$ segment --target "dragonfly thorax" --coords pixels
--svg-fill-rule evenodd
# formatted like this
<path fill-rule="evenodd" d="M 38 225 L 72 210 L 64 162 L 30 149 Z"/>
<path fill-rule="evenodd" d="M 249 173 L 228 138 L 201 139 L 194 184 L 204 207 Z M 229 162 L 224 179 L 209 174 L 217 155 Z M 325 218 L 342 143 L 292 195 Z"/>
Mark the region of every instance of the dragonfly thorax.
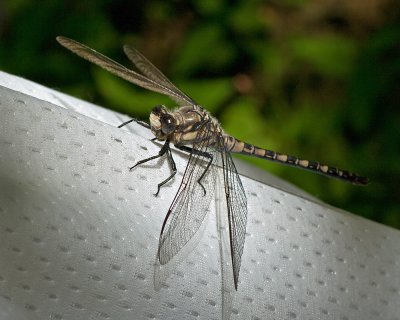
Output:
<path fill-rule="evenodd" d="M 169 112 L 165 106 L 161 105 L 156 105 L 153 109 L 150 115 L 150 120 L 151 130 L 158 140 L 166 140 L 167 137 L 176 130 L 177 123 L 175 117 Z"/>

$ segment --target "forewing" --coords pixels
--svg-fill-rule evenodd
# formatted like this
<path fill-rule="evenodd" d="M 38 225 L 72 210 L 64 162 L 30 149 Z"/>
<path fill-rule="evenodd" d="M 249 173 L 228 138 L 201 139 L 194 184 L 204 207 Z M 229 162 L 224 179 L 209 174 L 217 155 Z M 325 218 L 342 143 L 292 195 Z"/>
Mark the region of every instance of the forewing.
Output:
<path fill-rule="evenodd" d="M 201 152 L 207 152 L 213 156 L 212 163 L 201 180 L 201 184 L 205 187 L 206 193 L 198 181 L 206 169 L 210 160 L 202 155 L 191 153 L 181 184 L 164 221 L 160 235 L 158 257 L 161 264 L 165 264 L 173 258 L 189 241 L 196 233 L 200 227 L 209 209 L 211 199 L 214 194 L 214 190 L 216 182 L 216 173 L 217 167 L 213 164 L 217 161 L 219 152 L 207 147 L 206 141 L 193 145 L 193 148 Z M 208 130 L 204 129 L 200 134 L 208 134 Z"/>
<path fill-rule="evenodd" d="M 125 45 L 123 48 L 126 55 L 145 76 L 169 89 L 187 103 L 185 104 L 195 105 L 197 104 L 194 100 L 189 97 L 174 85 L 160 70 L 156 67 L 144 56 L 137 50 L 131 46 Z"/>
<path fill-rule="evenodd" d="M 239 275 L 241 264 L 241 259 L 244 247 L 247 221 L 247 198 L 239 175 L 237 171 L 230 153 L 226 152 L 222 152 L 222 163 L 224 175 L 224 182 L 227 205 L 231 253 L 235 288 L 237 289 Z M 221 148 L 223 145 L 223 139 L 221 136 L 220 142 Z"/>
<path fill-rule="evenodd" d="M 166 95 L 181 104 L 192 103 L 190 98 L 188 102 L 186 95 L 183 95 L 147 77 L 125 67 L 100 53 L 74 40 L 60 36 L 56 38 L 59 43 L 77 55 L 93 63 L 119 77 L 146 89 Z"/>

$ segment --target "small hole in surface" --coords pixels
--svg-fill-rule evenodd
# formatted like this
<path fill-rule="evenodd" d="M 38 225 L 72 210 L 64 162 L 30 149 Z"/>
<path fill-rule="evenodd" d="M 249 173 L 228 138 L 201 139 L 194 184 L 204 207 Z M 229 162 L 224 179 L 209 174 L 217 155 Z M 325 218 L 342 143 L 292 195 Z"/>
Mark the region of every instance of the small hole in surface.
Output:
<path fill-rule="evenodd" d="M 256 290 L 257 291 L 261 293 L 264 293 L 266 291 L 261 287 L 256 286 L 255 288 Z"/>
<path fill-rule="evenodd" d="M 345 259 L 340 257 L 336 257 L 336 260 L 341 263 L 345 263 Z"/>
<path fill-rule="evenodd" d="M 286 228 L 280 225 L 277 225 L 277 230 L 286 232 L 288 230 Z"/>
<path fill-rule="evenodd" d="M 262 211 L 266 214 L 271 215 L 269 214 L 273 214 L 273 211 L 269 209 L 263 209 Z"/>
<path fill-rule="evenodd" d="M 141 273 L 137 273 L 136 275 L 135 273 L 135 278 L 139 280 L 143 280 L 142 281 L 146 280 L 146 279 L 145 275 Z"/>
<path fill-rule="evenodd" d="M 356 276 L 351 274 L 348 276 L 349 279 L 354 281 L 355 279 L 356 281 Z"/>
<path fill-rule="evenodd" d="M 290 289 L 294 289 L 294 285 L 290 283 L 285 283 L 285 287 Z"/>
<path fill-rule="evenodd" d="M 101 318 L 106 319 L 110 319 L 111 318 L 109 314 L 108 316 L 108 314 L 104 312 L 101 312 L 98 314 Z"/>
<path fill-rule="evenodd" d="M 359 294 L 360 298 L 365 299 L 369 298 L 367 297 L 369 296 L 365 293 L 361 292 Z"/>
<path fill-rule="evenodd" d="M 171 309 L 175 309 L 176 307 L 176 305 L 170 302 L 168 302 L 164 303 L 165 306 Z"/>
<path fill-rule="evenodd" d="M 265 306 L 267 307 L 266 308 L 270 311 L 274 312 L 276 309 L 274 305 L 269 304 Z"/>
<path fill-rule="evenodd" d="M 327 268 L 326 271 L 328 274 L 335 275 L 336 273 L 336 271 L 330 268 Z"/>
<path fill-rule="evenodd" d="M 350 303 L 349 307 L 352 309 L 356 310 L 360 310 L 359 309 L 358 305 L 354 304 L 355 303 Z"/>
<path fill-rule="evenodd" d="M 110 153 L 110 151 L 106 149 L 101 148 L 97 150 L 99 151 L 97 152 L 107 155 L 111 154 Z"/>
<path fill-rule="evenodd" d="M 316 283 L 321 286 L 325 286 L 326 283 L 322 280 L 320 279 L 316 279 Z"/>
<path fill-rule="evenodd" d="M 125 301 L 120 301 L 122 302 L 118 303 L 118 306 L 128 311 L 132 311 L 133 309 L 133 308 L 130 304 L 129 302 Z"/>
<path fill-rule="evenodd" d="M 70 287 L 69 285 L 70 290 L 76 292 L 80 292 L 81 291 L 79 287 L 75 285 L 71 285 Z"/>
<path fill-rule="evenodd" d="M 327 315 L 330 313 L 325 309 L 322 309 L 320 310 L 322 314 Z"/>
<path fill-rule="evenodd" d="M 24 290 L 28 291 L 32 290 L 31 289 L 29 285 L 24 284 L 21 286 Z"/>
<path fill-rule="evenodd" d="M 25 308 L 31 311 L 36 311 L 37 309 L 37 307 L 31 304 L 25 304 Z"/>
<path fill-rule="evenodd" d="M 129 289 L 123 284 L 116 284 L 115 287 L 120 290 L 122 291 L 126 291 Z"/>
<path fill-rule="evenodd" d="M 374 281 L 370 281 L 369 284 L 370 286 L 374 287 L 378 287 L 378 284 Z"/>
<path fill-rule="evenodd" d="M 75 273 L 75 269 L 73 267 L 69 266 L 65 266 L 65 270 L 72 273 Z"/>
<path fill-rule="evenodd" d="M 200 279 L 196 282 L 204 286 L 205 286 L 209 283 L 207 281 L 203 279 Z"/>
<path fill-rule="evenodd" d="M 90 262 L 94 262 L 95 260 L 95 258 L 94 257 L 90 255 L 86 255 L 85 258 L 86 260 Z"/>
<path fill-rule="evenodd" d="M 334 304 L 337 304 L 337 299 L 334 297 L 328 297 L 328 301 Z"/>
<path fill-rule="evenodd" d="M 299 305 L 303 307 L 307 307 L 307 303 L 303 301 L 298 301 Z"/>
<path fill-rule="evenodd" d="M 87 160 L 83 162 L 86 164 L 84 165 L 91 166 L 93 166 L 91 167 L 95 166 L 94 162 Z"/>
<path fill-rule="evenodd" d="M 22 251 L 20 249 L 16 247 L 12 247 L 12 251 L 16 253 L 20 253 Z"/>
<path fill-rule="evenodd" d="M 307 295 L 315 297 L 316 295 L 317 294 L 313 291 L 309 289 L 307 291 Z"/>
<path fill-rule="evenodd" d="M 68 127 L 67 123 L 63 122 L 64 123 L 59 123 L 59 127 L 63 128 L 64 129 L 68 129 Z"/>
<path fill-rule="evenodd" d="M 199 317 L 200 315 L 197 311 L 193 310 L 189 311 L 189 314 L 195 317 Z"/>
<path fill-rule="evenodd" d="M 97 281 L 101 281 L 101 278 L 99 276 L 92 274 L 90 276 L 89 274 L 89 279 L 99 282 Z"/>
<path fill-rule="evenodd" d="M 278 299 L 283 300 L 287 299 L 286 298 L 286 296 L 284 294 L 278 293 L 276 295 Z"/>
<path fill-rule="evenodd" d="M 12 234 L 10 233 L 14 233 L 14 230 L 10 228 L 7 227 L 5 230 L 6 232 Z"/>
<path fill-rule="evenodd" d="M 347 292 L 349 290 L 347 288 L 343 286 L 340 286 L 338 287 L 339 291 L 343 292 Z"/>
<path fill-rule="evenodd" d="M 185 290 L 182 294 L 187 297 L 189 298 L 193 298 L 193 294 L 190 292 L 186 291 Z"/>

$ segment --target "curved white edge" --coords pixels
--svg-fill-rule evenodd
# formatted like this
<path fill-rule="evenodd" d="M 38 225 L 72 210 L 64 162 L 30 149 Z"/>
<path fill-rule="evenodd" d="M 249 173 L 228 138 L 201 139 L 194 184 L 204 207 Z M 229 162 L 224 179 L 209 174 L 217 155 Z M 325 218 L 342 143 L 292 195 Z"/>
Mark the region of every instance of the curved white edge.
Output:
<path fill-rule="evenodd" d="M 182 256 L 161 268 L 155 264 L 159 233 L 166 212 L 177 190 L 187 159 L 185 154 L 174 152 L 178 173 L 175 179 L 162 189 L 159 197 L 153 197 L 157 184 L 171 173 L 165 160 L 156 161 L 129 172 L 129 167 L 139 160 L 157 154 L 160 145 L 149 141 L 151 134 L 144 128 L 133 124 L 127 131 L 116 128 L 126 117 L 67 96 L 28 81 L 0 72 L 0 313 L 6 319 L 18 318 L 37 319 L 273 319 L 399 319 L 400 309 L 400 232 L 320 203 L 295 189 L 286 191 L 285 186 L 274 187 L 242 176 L 248 199 L 248 225 L 238 291 L 233 291 L 223 196 L 223 191 L 219 188 L 207 220 L 197 238 L 198 244 L 189 245 Z"/>

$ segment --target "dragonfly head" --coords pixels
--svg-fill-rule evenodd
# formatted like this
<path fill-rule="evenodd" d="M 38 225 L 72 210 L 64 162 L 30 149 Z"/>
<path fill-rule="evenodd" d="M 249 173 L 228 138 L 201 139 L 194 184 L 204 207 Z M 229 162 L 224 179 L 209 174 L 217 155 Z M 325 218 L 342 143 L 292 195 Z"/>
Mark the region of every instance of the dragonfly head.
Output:
<path fill-rule="evenodd" d="M 174 132 L 176 128 L 176 119 L 170 114 L 165 106 L 161 105 L 156 105 L 153 109 L 150 115 L 150 121 L 151 129 L 156 138 L 160 140 L 166 140 L 167 136 Z"/>

